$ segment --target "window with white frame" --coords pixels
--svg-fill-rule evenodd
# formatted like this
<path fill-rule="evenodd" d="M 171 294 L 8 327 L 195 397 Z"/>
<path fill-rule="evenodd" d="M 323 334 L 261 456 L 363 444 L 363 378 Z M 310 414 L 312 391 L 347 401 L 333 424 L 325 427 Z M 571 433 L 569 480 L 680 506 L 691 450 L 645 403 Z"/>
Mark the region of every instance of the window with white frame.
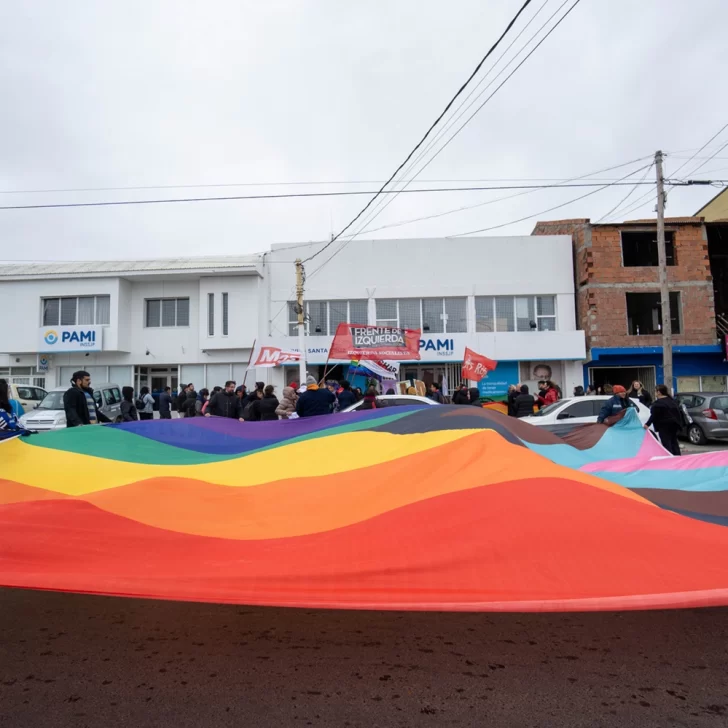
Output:
<path fill-rule="evenodd" d="M 222 336 L 228 336 L 229 328 L 229 296 L 227 292 L 222 292 Z"/>
<path fill-rule="evenodd" d="M 189 326 L 189 298 L 158 298 L 145 300 L 145 326 L 149 328 L 166 327 L 185 327 Z"/>
<path fill-rule="evenodd" d="M 42 298 L 42 326 L 106 325 L 110 324 L 110 295 L 100 295 L 97 296 Z"/>
<path fill-rule="evenodd" d="M 541 331 L 556 331 L 556 311 L 555 296 L 475 296 L 476 332 L 519 332 L 536 330 Z"/>
<path fill-rule="evenodd" d="M 214 293 L 208 293 L 208 336 L 212 337 L 214 334 Z"/>
<path fill-rule="evenodd" d="M 376 320 L 377 326 L 387 326 L 419 330 L 425 333 L 463 333 L 467 331 L 467 298 L 463 297 L 447 298 L 403 299 L 377 299 L 376 304 Z"/>
<path fill-rule="evenodd" d="M 366 325 L 368 321 L 368 303 L 366 299 L 358 300 L 306 301 L 304 305 L 307 335 L 314 336 L 335 335 L 339 323 L 361 324 Z M 288 321 L 289 335 L 294 337 L 297 333 L 298 319 L 295 302 L 288 302 Z"/>

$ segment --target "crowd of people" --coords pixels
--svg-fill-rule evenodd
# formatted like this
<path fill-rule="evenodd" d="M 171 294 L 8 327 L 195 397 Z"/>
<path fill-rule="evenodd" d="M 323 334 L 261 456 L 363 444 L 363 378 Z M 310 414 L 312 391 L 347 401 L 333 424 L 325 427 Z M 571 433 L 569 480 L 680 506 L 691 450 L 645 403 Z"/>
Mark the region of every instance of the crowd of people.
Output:
<path fill-rule="evenodd" d="M 538 382 L 538 389 L 537 393 L 531 393 L 528 384 L 511 385 L 508 390 L 507 399 L 508 415 L 519 418 L 533 415 L 535 410 L 551 405 L 562 399 L 562 393 L 560 387 L 551 380 L 543 380 Z"/>

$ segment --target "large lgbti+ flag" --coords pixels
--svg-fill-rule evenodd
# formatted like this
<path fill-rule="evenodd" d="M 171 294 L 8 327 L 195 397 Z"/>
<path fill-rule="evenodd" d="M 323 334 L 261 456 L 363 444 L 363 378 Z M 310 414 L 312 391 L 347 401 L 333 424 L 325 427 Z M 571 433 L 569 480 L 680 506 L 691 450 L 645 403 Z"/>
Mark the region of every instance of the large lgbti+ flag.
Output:
<path fill-rule="evenodd" d="M 485 356 L 478 354 L 466 347 L 465 350 L 462 368 L 462 379 L 478 382 L 487 376 L 487 372 L 495 370 L 497 366 L 497 362 Z"/>
<path fill-rule="evenodd" d="M 340 323 L 330 349 L 329 359 L 334 360 L 419 360 L 420 331 L 408 329 Z"/>

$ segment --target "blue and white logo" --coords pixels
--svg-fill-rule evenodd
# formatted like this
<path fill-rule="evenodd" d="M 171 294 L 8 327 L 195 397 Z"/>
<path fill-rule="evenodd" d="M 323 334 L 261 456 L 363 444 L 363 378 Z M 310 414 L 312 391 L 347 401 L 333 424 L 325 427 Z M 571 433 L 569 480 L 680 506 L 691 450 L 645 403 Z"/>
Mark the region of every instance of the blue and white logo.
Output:
<path fill-rule="evenodd" d="M 49 345 L 55 345 L 58 341 L 59 337 L 56 331 L 51 329 L 45 332 L 44 339 L 45 343 Z"/>

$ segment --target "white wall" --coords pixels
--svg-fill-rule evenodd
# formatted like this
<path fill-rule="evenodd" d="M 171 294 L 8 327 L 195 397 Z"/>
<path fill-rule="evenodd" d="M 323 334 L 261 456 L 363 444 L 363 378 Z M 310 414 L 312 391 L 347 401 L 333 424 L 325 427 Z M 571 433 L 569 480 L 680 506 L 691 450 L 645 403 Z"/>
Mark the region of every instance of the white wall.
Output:
<path fill-rule="evenodd" d="M 229 277 L 202 277 L 199 282 L 199 298 L 201 306 L 198 345 L 201 350 L 249 348 L 257 337 L 258 329 L 258 278 L 253 276 Z M 208 336 L 208 293 L 214 293 L 214 336 Z M 223 291 L 228 293 L 228 335 L 223 337 L 222 298 Z"/>

